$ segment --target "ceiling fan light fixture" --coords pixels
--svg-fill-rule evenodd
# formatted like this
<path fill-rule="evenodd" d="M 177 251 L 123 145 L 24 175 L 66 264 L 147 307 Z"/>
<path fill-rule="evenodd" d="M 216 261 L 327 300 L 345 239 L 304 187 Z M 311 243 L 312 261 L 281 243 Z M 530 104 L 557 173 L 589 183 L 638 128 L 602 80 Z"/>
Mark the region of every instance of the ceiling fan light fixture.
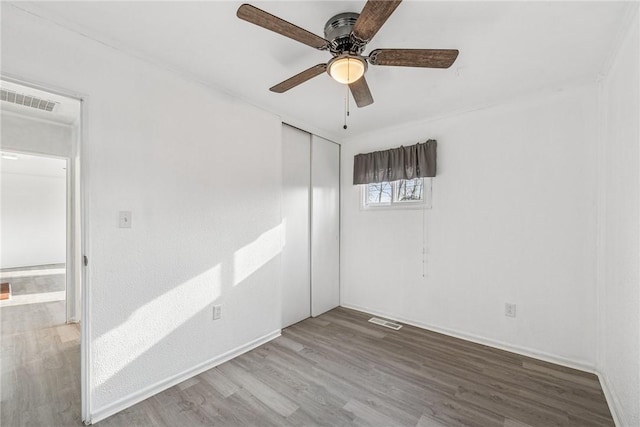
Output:
<path fill-rule="evenodd" d="M 236 13 L 238 18 L 321 51 L 327 51 L 334 57 L 327 63 L 321 63 L 311 67 L 269 88 L 273 93 L 283 93 L 326 72 L 338 83 L 348 85 L 347 91 L 351 93 L 359 108 L 366 107 L 374 102 L 364 75 L 367 71 L 368 65 L 434 68 L 449 68 L 457 58 L 459 51 L 455 49 L 377 49 L 370 51 L 367 57 L 362 56 L 368 44 L 403 0 L 367 0 L 360 14 L 353 12 L 341 13 L 330 18 L 325 25 L 323 38 L 300 27 L 249 4 L 241 4 Z"/>
<path fill-rule="evenodd" d="M 350 84 L 360 79 L 366 71 L 367 65 L 365 60 L 359 57 L 350 55 L 344 55 L 342 56 L 338 56 L 332 59 L 328 64 L 327 70 L 330 76 L 339 83 L 344 84 Z"/>

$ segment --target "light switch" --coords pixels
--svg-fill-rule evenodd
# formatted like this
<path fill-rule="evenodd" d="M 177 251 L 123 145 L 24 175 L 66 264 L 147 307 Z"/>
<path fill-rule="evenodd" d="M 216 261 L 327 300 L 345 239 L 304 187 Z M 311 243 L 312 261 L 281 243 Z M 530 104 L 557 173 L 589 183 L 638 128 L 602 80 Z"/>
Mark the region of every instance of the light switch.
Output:
<path fill-rule="evenodd" d="M 119 214 L 119 228 L 131 228 L 131 223 L 132 215 L 130 211 L 120 211 Z"/>

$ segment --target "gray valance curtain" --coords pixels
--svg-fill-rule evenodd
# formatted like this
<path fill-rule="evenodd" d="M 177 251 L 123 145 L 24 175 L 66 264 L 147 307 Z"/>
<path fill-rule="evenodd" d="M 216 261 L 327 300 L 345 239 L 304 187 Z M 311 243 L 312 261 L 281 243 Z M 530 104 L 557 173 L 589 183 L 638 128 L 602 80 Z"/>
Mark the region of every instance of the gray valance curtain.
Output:
<path fill-rule="evenodd" d="M 356 155 L 354 159 L 354 166 L 353 185 L 385 182 L 423 177 L 434 177 L 436 173 L 436 156 L 437 140 L 429 140 L 425 142 L 406 147 L 402 146 L 398 148 Z"/>

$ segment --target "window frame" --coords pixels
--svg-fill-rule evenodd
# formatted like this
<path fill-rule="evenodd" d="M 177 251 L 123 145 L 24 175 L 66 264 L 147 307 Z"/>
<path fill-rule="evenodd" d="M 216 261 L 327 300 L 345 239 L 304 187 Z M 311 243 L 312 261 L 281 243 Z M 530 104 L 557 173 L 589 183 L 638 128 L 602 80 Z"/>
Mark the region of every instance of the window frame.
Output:
<path fill-rule="evenodd" d="M 423 180 L 423 196 L 421 200 L 403 200 L 405 201 L 398 200 L 399 185 L 401 180 L 390 182 L 392 189 L 392 193 L 391 202 L 387 203 L 376 203 L 372 204 L 368 203 L 368 189 L 370 184 L 364 184 L 360 185 L 360 209 L 370 211 L 382 210 L 409 209 L 431 209 L 433 178 L 418 178 Z"/>

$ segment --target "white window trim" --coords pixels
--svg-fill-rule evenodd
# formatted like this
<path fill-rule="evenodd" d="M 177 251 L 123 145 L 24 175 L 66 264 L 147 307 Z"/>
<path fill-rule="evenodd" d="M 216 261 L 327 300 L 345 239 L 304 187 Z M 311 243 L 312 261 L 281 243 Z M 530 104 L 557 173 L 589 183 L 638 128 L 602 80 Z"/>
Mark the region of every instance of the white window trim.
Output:
<path fill-rule="evenodd" d="M 423 209 L 431 209 L 432 207 L 433 178 L 423 178 L 423 196 L 422 200 L 416 201 L 393 201 L 397 194 L 398 188 L 398 182 L 391 182 L 393 194 L 391 203 L 367 205 L 367 190 L 368 184 L 364 184 L 360 185 L 360 210 L 367 211 L 390 210 Z"/>

